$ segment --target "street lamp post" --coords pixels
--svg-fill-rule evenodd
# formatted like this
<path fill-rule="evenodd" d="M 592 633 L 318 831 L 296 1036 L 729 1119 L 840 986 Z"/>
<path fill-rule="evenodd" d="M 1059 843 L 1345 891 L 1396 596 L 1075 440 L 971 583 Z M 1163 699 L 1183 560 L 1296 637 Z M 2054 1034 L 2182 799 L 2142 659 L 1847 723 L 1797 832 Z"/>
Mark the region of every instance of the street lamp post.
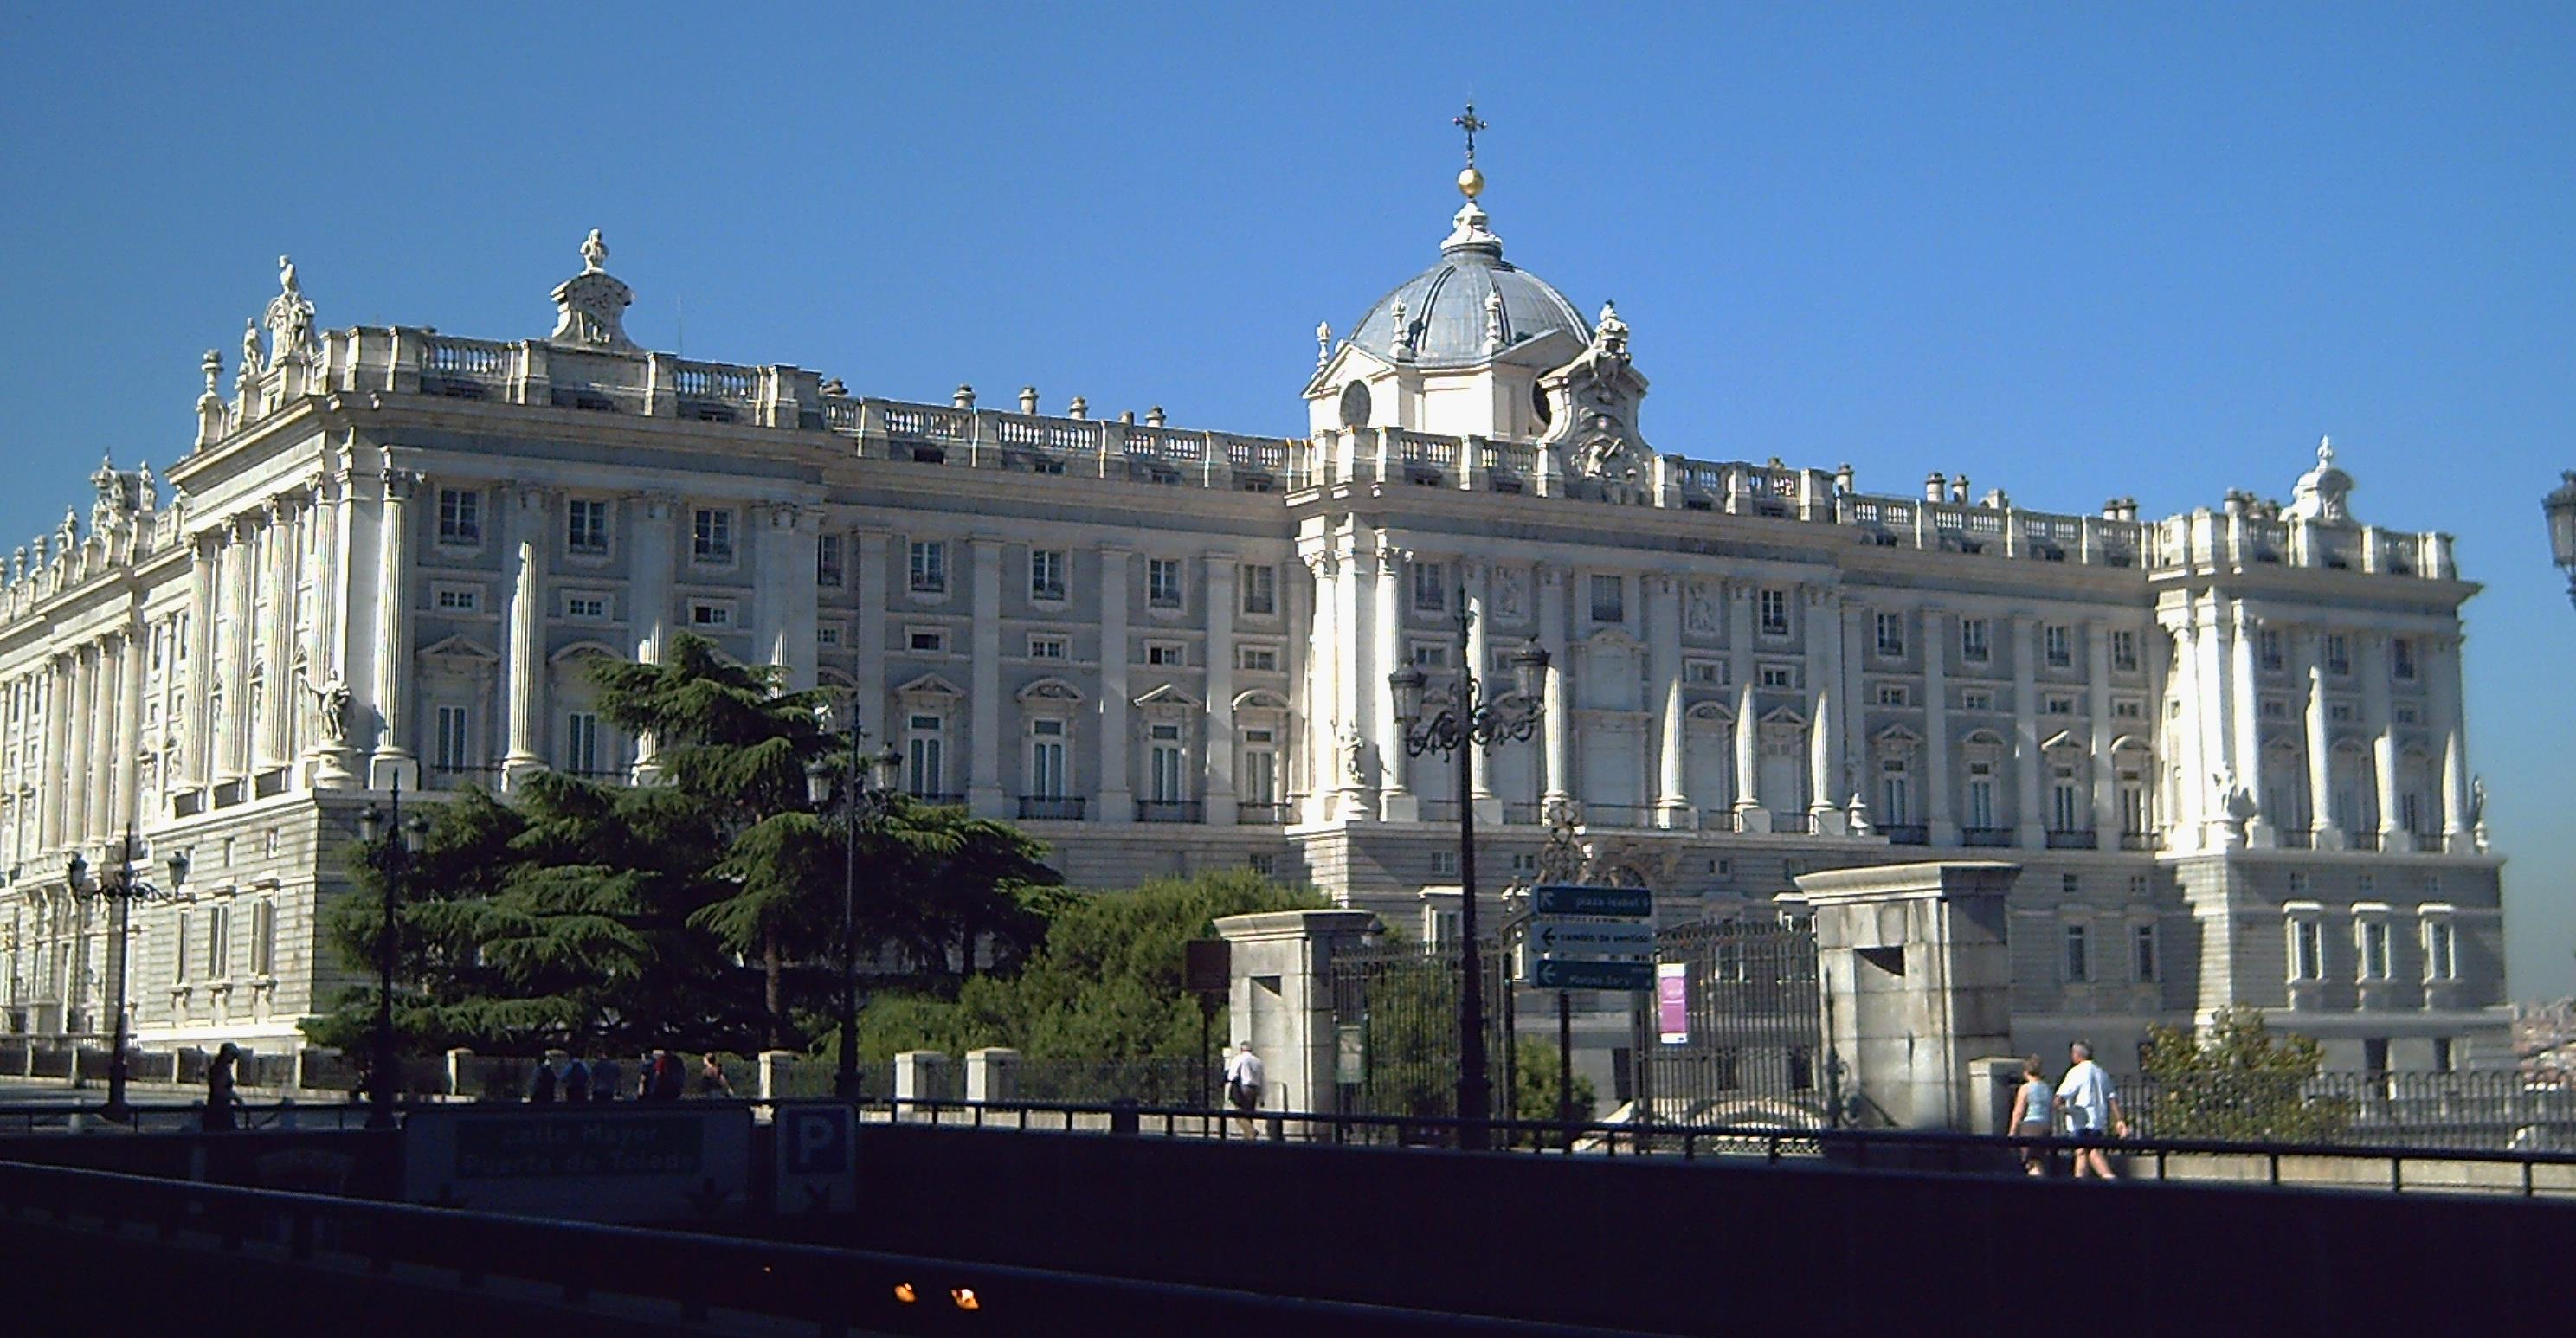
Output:
<path fill-rule="evenodd" d="M 2576 602 L 2576 471 L 2563 471 L 2562 486 L 2547 495 L 2543 502 L 2555 563 L 2569 575 L 2571 602 Z"/>
<path fill-rule="evenodd" d="M 880 814 L 893 793 L 901 756 L 891 745 L 878 753 L 862 754 L 866 731 L 855 724 L 841 733 L 840 762 L 828 753 L 817 757 L 807 768 L 808 793 L 820 814 L 833 804 L 837 779 L 844 820 L 844 871 L 840 942 L 841 983 L 834 1093 L 839 1100 L 856 1101 L 859 1097 L 855 1028 L 857 1011 L 855 905 L 860 823 Z"/>
<path fill-rule="evenodd" d="M 88 875 L 86 860 L 76 852 L 69 858 L 66 881 L 76 895 L 112 897 L 116 906 L 113 1007 L 115 1015 L 109 1071 L 109 1094 L 100 1114 L 108 1120 L 122 1123 L 130 1119 L 131 1109 L 127 1101 L 129 1028 L 127 996 L 130 973 L 130 908 L 135 900 L 176 900 L 187 869 L 187 856 L 174 852 L 168 859 L 169 881 L 166 887 L 157 887 L 136 877 L 134 866 L 135 839 L 130 829 L 122 839 L 112 883 L 103 875 L 97 887 L 84 890 Z"/>
<path fill-rule="evenodd" d="M 1532 640 L 1512 654 L 1513 691 L 1494 697 L 1467 654 L 1473 615 L 1462 588 L 1458 593 L 1456 631 L 1458 685 L 1454 699 L 1424 718 L 1426 674 L 1416 665 L 1389 673 L 1395 720 L 1407 755 L 1453 754 L 1461 879 L 1460 925 L 1462 973 L 1460 988 L 1460 1057 L 1456 1093 L 1462 1147 L 1479 1151 L 1488 1145 L 1489 1096 L 1484 1035 L 1484 1000 L 1476 921 L 1476 872 L 1473 833 L 1473 761 L 1476 747 L 1529 739 L 1540 717 L 1549 655 Z"/>
<path fill-rule="evenodd" d="M 428 822 L 417 814 L 406 824 L 400 815 L 400 775 L 393 778 L 389 812 L 369 803 L 359 815 L 360 834 L 384 883 L 383 911 L 378 934 L 379 992 L 370 1069 L 370 1108 L 368 1129 L 393 1128 L 397 1060 L 392 1011 L 393 975 L 397 944 L 396 912 L 413 859 L 425 842 Z"/>

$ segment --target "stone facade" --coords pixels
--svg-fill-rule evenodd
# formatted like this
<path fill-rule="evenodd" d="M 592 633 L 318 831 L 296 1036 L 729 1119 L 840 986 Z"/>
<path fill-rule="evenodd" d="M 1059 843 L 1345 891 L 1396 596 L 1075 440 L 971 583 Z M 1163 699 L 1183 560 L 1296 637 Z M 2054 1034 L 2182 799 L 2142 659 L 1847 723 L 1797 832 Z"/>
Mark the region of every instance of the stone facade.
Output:
<path fill-rule="evenodd" d="M 1439 695 L 1461 661 L 1493 675 L 1524 641 L 1552 656 L 1538 737 L 1483 756 L 1474 791 L 1487 893 L 1532 871 L 1553 809 L 1684 919 L 1768 900 L 1802 873 L 1976 850 L 2023 866 L 2008 912 L 2017 1046 L 2122 1038 L 2235 1001 L 2279 1010 L 2355 1066 L 2504 1062 L 2498 865 L 2480 837 L 2459 706 L 2460 580 L 2447 537 L 2360 524 L 2328 447 L 2283 506 L 2250 496 L 2153 522 L 2117 498 L 2095 515 L 2042 514 L 1943 474 L 1896 494 L 1864 491 L 1851 470 L 1696 460 L 1647 445 L 1629 327 L 1607 306 L 1592 320 L 1503 254 L 1471 198 L 1432 268 L 1387 296 L 1340 343 L 1321 330 L 1306 440 L 1265 439 L 1038 406 L 867 399 L 809 369 L 694 362 L 634 346 L 596 233 L 545 338 L 485 342 L 408 326 L 321 328 L 290 264 L 226 391 L 210 352 L 196 438 L 166 480 L 103 466 L 94 508 L 12 557 L 0 595 L 0 976 L 10 1026 L 42 1033 L 106 1031 L 105 909 L 66 887 L 65 860 L 134 832 L 153 862 L 184 852 L 194 901 L 135 916 L 136 1033 L 154 1046 L 233 1036 L 275 1050 L 339 981 L 315 935 L 364 802 L 478 784 L 506 792 L 541 767 L 650 784 L 650 746 L 616 736 L 589 705 L 588 661 L 659 656 L 682 629 L 849 697 L 858 722 L 903 751 L 908 786 L 1029 827 L 1079 884 L 1248 864 L 1401 917 L 1456 880 L 1452 771 L 1399 746 L 1387 673 L 1422 665 Z"/>

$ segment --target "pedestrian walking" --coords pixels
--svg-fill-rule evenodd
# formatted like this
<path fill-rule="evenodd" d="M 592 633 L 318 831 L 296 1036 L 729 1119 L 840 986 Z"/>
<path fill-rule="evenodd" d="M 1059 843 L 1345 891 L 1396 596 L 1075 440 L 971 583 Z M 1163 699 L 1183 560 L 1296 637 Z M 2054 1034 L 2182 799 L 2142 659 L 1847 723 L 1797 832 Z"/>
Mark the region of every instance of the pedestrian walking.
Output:
<path fill-rule="evenodd" d="M 578 1056 L 568 1056 L 558 1080 L 560 1100 L 568 1104 L 587 1104 L 591 1097 L 592 1076 L 588 1067 Z"/>
<path fill-rule="evenodd" d="M 226 1041 L 210 1059 L 207 1071 L 207 1098 L 201 1121 L 203 1129 L 210 1132 L 232 1131 L 235 1127 L 238 1098 L 236 1092 L 236 1066 L 240 1053 L 236 1045 Z"/>
<path fill-rule="evenodd" d="M 681 1062 L 676 1054 L 666 1049 L 658 1049 L 654 1053 L 645 1078 L 645 1095 L 653 1101 L 676 1101 L 683 1095 L 684 1079 Z"/>
<path fill-rule="evenodd" d="M 2056 1090 L 2056 1104 L 2067 1113 L 2069 1130 L 2076 1143 L 2073 1156 L 2075 1178 L 2083 1178 L 2089 1173 L 2107 1180 L 2114 1178 L 2103 1143 L 2110 1137 L 2128 1137 L 2129 1125 L 2108 1074 L 2094 1061 L 2091 1045 L 2079 1040 L 2070 1047 L 2071 1068 Z"/>
<path fill-rule="evenodd" d="M 2022 1081 L 2017 1090 L 2007 1127 L 2012 1136 L 2026 1140 L 2046 1139 L 2052 1132 L 2055 1103 L 2054 1088 L 2045 1077 L 2040 1060 L 2035 1055 L 2025 1058 Z M 2019 1150 L 2027 1175 L 2038 1176 L 2045 1174 L 2047 1148 L 2038 1142 L 2024 1142 Z"/>
<path fill-rule="evenodd" d="M 709 1052 L 703 1055 L 698 1081 L 700 1096 L 710 1098 L 733 1098 L 735 1094 L 715 1052 Z"/>
<path fill-rule="evenodd" d="M 622 1080 L 622 1069 L 613 1056 L 606 1056 L 591 1065 L 591 1087 L 592 1099 L 597 1102 L 609 1102 L 616 1100 Z"/>
<path fill-rule="evenodd" d="M 532 1104 L 553 1104 L 557 1098 L 557 1074 L 549 1055 L 541 1055 L 530 1075 L 526 1095 L 527 1101 Z"/>
<path fill-rule="evenodd" d="M 1226 1065 L 1224 1079 L 1226 1100 L 1234 1112 L 1233 1118 L 1240 1122 L 1246 1139 L 1257 1138 L 1258 1130 L 1253 1115 L 1260 1107 L 1266 1080 L 1264 1065 L 1247 1041 L 1239 1043 Z"/>

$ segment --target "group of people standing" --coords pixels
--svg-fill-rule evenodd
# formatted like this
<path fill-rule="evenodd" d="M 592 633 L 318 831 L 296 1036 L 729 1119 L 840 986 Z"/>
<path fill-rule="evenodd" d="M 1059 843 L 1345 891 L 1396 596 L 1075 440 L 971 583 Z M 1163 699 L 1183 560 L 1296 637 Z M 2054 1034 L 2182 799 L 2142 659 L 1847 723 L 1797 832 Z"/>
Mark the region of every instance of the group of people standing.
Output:
<path fill-rule="evenodd" d="M 2074 1140 L 2073 1176 L 2114 1179 L 2104 1142 L 2113 1137 L 2126 1138 L 2131 1128 L 2108 1073 L 2094 1062 L 2091 1044 L 2078 1040 L 2070 1048 L 2070 1069 L 2055 1085 L 2047 1079 L 2037 1055 L 2027 1058 L 2007 1125 L 2014 1136 L 2027 1140 L 2048 1139 L 2056 1134 L 2059 1114 L 2064 1114 L 2067 1135 Z M 2024 1142 L 2020 1148 L 2027 1175 L 2044 1175 L 2049 1150 L 2038 1142 Z"/>
<path fill-rule="evenodd" d="M 524 1094 L 530 1104 L 570 1104 L 619 1100 L 625 1070 L 613 1056 L 587 1061 L 563 1051 L 549 1051 L 531 1072 Z M 677 1052 L 658 1048 L 641 1058 L 631 1098 L 646 1102 L 679 1100 L 688 1085 L 683 1063 Z M 715 1053 L 703 1054 L 697 1080 L 700 1096 L 731 1097 L 735 1094 Z"/>

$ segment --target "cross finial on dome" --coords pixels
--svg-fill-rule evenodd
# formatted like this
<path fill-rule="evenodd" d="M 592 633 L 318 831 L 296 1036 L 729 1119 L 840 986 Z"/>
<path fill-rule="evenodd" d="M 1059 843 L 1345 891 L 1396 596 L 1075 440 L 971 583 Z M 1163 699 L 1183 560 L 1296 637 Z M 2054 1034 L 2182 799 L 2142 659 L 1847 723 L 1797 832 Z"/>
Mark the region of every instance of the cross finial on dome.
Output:
<path fill-rule="evenodd" d="M 2330 436 L 2321 436 L 2317 451 L 2320 466 L 2330 466 L 2333 462 L 2335 453 L 2331 445 Z"/>
<path fill-rule="evenodd" d="M 1470 98 L 1462 115 L 1453 118 L 1453 123 L 1465 132 L 1465 166 L 1457 178 L 1458 189 L 1471 201 L 1479 195 L 1484 185 L 1484 177 L 1475 165 L 1475 136 L 1479 131 L 1490 128 L 1489 124 L 1476 115 L 1473 103 Z"/>

